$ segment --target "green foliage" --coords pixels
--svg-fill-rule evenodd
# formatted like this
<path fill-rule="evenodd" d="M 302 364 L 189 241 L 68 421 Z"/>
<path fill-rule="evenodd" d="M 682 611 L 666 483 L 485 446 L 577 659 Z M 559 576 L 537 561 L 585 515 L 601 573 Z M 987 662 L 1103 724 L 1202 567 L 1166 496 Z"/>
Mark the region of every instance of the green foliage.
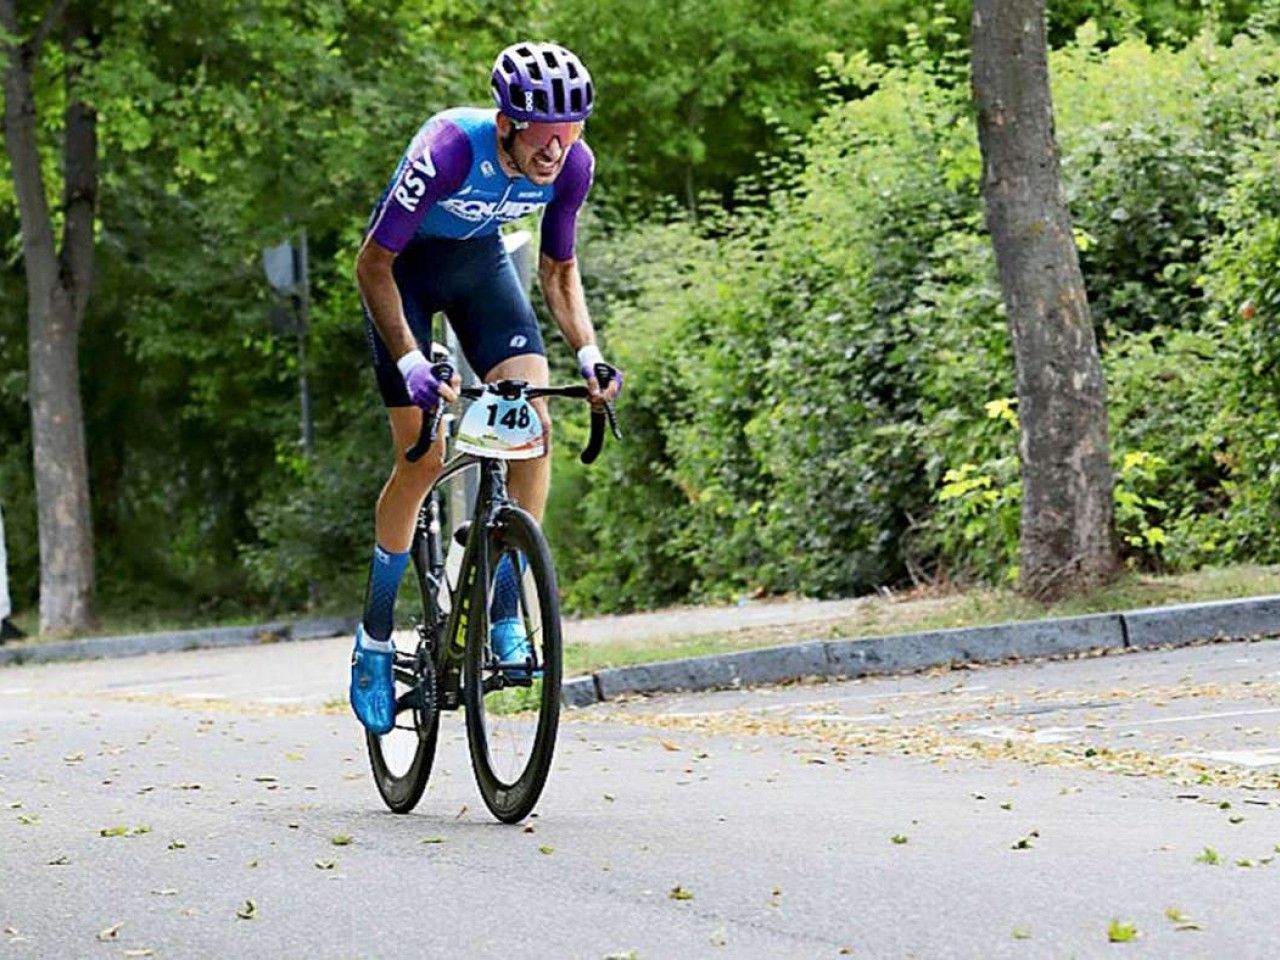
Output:
<path fill-rule="evenodd" d="M 610 508 L 604 487 L 586 491 L 584 510 L 601 541 L 639 543 L 650 565 L 619 579 L 597 568 L 586 601 L 628 605 L 651 601 L 634 587 L 668 572 L 673 554 L 693 571 L 684 586 L 695 597 L 759 588 L 836 594 L 909 579 L 1016 578 L 1019 481 L 1012 358 L 981 212 L 978 159 L 961 57 L 935 53 L 918 33 L 888 67 L 859 56 L 831 58 L 832 91 L 873 91 L 830 106 L 800 147 L 801 170 L 778 182 L 767 202 L 710 225 L 678 222 L 620 236 L 605 244 L 610 275 L 600 288 L 612 349 L 629 367 L 627 413 L 642 409 L 648 429 L 626 454 L 618 484 L 628 499 L 664 477 L 666 510 Z M 1083 30 L 1078 41 L 1052 57 L 1063 168 L 1108 373 L 1117 482 L 1117 531 L 1131 566 L 1162 569 L 1269 556 L 1268 532 L 1274 528 L 1280 353 L 1276 275 L 1280 275 L 1275 98 L 1277 43 L 1262 33 L 1223 45 L 1206 33 L 1184 48 L 1153 47 L 1138 38 L 1103 44 L 1096 30 Z"/>
<path fill-rule="evenodd" d="M 101 591 L 108 605 L 216 613 L 240 604 L 300 605 L 314 579 L 328 602 L 351 608 L 367 558 L 373 502 L 388 460 L 385 422 L 372 387 L 351 267 L 366 212 L 417 124 L 435 108 L 487 101 L 487 66 L 496 50 L 517 35 L 549 35 L 580 50 L 597 75 L 601 107 L 589 126 L 601 178 L 581 248 L 592 306 L 608 352 L 627 368 L 623 445 L 612 445 L 590 471 L 575 463 L 586 429 L 580 411 L 557 412 L 556 480 L 548 520 L 569 604 L 578 609 L 644 606 L 755 589 L 842 593 L 915 578 L 1007 580 L 1015 570 L 1018 498 L 1012 359 L 978 193 L 981 166 L 967 96 L 968 0 L 922 5 L 901 0 L 718 0 L 713 4 L 368 0 L 314 3 L 140 0 L 97 7 L 95 43 L 69 54 L 47 43 L 36 93 L 48 134 L 41 155 L 55 217 L 61 190 L 57 140 L 67 94 L 60 71 L 74 61 L 100 122 L 98 276 L 83 335 L 84 384 Z M 1067 183 L 1110 385 L 1121 537 L 1134 566 L 1175 568 L 1275 556 L 1280 388 L 1280 215 L 1273 1 L 1201 4 L 1174 0 L 1064 0 L 1049 5 L 1057 111 Z M 25 308 L 12 180 L 0 154 L 0 217 L 7 261 L 0 282 L 0 475 L 15 601 L 35 602 L 38 560 L 26 379 Z M 297 354 L 292 334 L 273 326 L 258 251 L 306 228 L 313 258 L 308 371 L 316 413 L 318 457 L 308 462 L 298 449 Z M 1252 15 L 1251 34 L 1223 43 Z"/>

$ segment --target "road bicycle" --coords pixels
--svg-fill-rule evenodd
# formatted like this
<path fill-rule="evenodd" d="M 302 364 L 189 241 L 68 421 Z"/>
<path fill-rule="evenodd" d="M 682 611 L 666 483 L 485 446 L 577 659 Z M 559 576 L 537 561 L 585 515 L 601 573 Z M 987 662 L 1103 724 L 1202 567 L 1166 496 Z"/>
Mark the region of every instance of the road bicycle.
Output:
<path fill-rule="evenodd" d="M 530 401 L 540 397 L 588 398 L 586 386 L 535 387 L 518 380 L 504 380 L 478 387 L 463 387 L 460 396 L 474 401 L 460 420 L 446 419 L 446 433 L 454 433 L 454 452 L 426 497 L 418 516 L 411 553 L 416 591 L 402 587 L 396 620 L 410 627 L 395 634 L 396 726 L 384 736 L 365 731 L 373 774 L 380 794 L 390 810 L 406 814 L 419 803 L 431 774 L 442 712 L 464 709 L 471 764 L 486 807 L 500 822 L 517 823 L 531 813 L 546 783 L 554 751 L 561 700 L 562 640 L 557 579 L 549 547 L 536 520 L 508 497 L 505 462 L 544 455 L 542 424 Z M 520 660 L 500 661 L 490 642 L 496 573 L 504 559 L 516 573 L 514 611 L 528 638 L 528 655 Z M 592 411 L 590 438 L 579 459 L 589 465 L 602 449 L 606 419 L 614 436 L 621 440 L 613 407 Z M 468 471 L 478 471 L 478 485 L 469 522 L 454 524 L 459 497 L 447 495 Z M 412 462 L 425 454 L 441 424 L 441 410 L 425 418 L 421 437 L 406 455 Z M 436 356 L 438 376 L 447 382 L 454 372 L 448 360 Z M 602 365 L 595 369 L 602 388 L 607 388 L 611 369 Z"/>

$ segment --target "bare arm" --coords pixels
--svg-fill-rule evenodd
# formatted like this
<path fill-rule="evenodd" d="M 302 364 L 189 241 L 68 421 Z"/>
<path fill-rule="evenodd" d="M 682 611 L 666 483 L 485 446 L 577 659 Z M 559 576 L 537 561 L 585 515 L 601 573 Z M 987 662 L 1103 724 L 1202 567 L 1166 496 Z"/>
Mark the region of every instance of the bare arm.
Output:
<path fill-rule="evenodd" d="M 553 316 L 572 350 L 577 354 L 585 347 L 595 345 L 595 333 L 587 309 L 584 292 L 576 258 L 560 261 L 543 254 L 539 262 L 539 275 L 541 287 Z M 594 376 L 590 374 L 590 362 L 584 372 L 594 405 L 604 401 L 612 401 L 618 394 L 622 383 L 616 378 L 602 393 Z"/>
<path fill-rule="evenodd" d="M 392 265 L 397 254 L 383 247 L 367 237 L 358 254 L 356 264 L 356 280 L 362 298 L 372 317 L 377 330 L 393 359 L 397 360 L 418 347 L 404 314 L 403 305 L 392 272 Z"/>
<path fill-rule="evenodd" d="M 542 254 L 539 263 L 539 277 L 541 286 L 549 308 L 568 344 L 575 353 L 584 346 L 595 342 L 594 330 L 588 314 L 581 278 L 578 270 L 576 258 L 565 261 L 559 261 Z"/>

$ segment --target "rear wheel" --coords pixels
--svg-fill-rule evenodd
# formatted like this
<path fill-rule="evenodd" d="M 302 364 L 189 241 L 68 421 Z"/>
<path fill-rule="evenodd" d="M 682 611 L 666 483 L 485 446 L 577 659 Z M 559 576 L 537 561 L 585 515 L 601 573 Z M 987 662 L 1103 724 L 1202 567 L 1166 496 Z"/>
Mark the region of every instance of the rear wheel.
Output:
<path fill-rule="evenodd" d="M 561 683 L 561 630 L 557 584 L 548 546 L 536 521 L 523 510 L 513 507 L 504 510 L 489 537 L 490 567 L 486 584 L 477 581 L 467 628 L 463 692 L 472 765 L 486 807 L 500 820 L 513 824 L 529 814 L 538 801 L 550 769 L 558 726 Z M 499 663 L 492 646 L 490 625 L 495 581 L 502 557 L 507 557 L 514 570 L 520 570 L 514 616 L 523 626 L 529 642 L 528 659 Z"/>
<path fill-rule="evenodd" d="M 386 734 L 379 736 L 365 731 L 375 783 L 386 805 L 396 813 L 409 813 L 420 801 L 430 776 L 437 745 L 439 718 L 434 665 L 425 627 L 430 607 L 426 600 L 426 558 L 423 535 L 418 534 L 412 550 L 413 572 L 403 580 L 397 599 L 394 638 L 397 648 L 395 669 L 397 706 L 396 726 Z"/>

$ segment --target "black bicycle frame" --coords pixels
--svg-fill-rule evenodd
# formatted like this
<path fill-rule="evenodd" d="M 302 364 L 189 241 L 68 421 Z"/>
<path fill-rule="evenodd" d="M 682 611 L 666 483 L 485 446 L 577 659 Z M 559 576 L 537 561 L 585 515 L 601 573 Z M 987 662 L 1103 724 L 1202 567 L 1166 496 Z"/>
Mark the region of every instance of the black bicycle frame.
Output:
<path fill-rule="evenodd" d="M 461 453 L 446 464 L 429 493 L 419 514 L 416 535 L 422 541 L 414 550 L 422 550 L 427 622 L 423 625 L 427 634 L 419 639 L 427 641 L 439 679 L 438 687 L 442 695 L 439 707 L 448 710 L 457 709 L 460 702 L 460 678 L 465 651 L 466 633 L 476 582 L 488 583 L 491 562 L 487 532 L 496 523 L 499 512 L 510 505 L 502 461 Z M 439 591 L 445 580 L 444 532 L 440 522 L 439 488 L 445 481 L 471 467 L 479 467 L 480 478 L 470 529 L 460 568 L 460 581 L 450 589 L 450 612 L 445 617 L 439 607 Z M 412 658 L 406 658 L 402 680 L 414 684 L 416 679 L 410 669 L 414 664 Z"/>

